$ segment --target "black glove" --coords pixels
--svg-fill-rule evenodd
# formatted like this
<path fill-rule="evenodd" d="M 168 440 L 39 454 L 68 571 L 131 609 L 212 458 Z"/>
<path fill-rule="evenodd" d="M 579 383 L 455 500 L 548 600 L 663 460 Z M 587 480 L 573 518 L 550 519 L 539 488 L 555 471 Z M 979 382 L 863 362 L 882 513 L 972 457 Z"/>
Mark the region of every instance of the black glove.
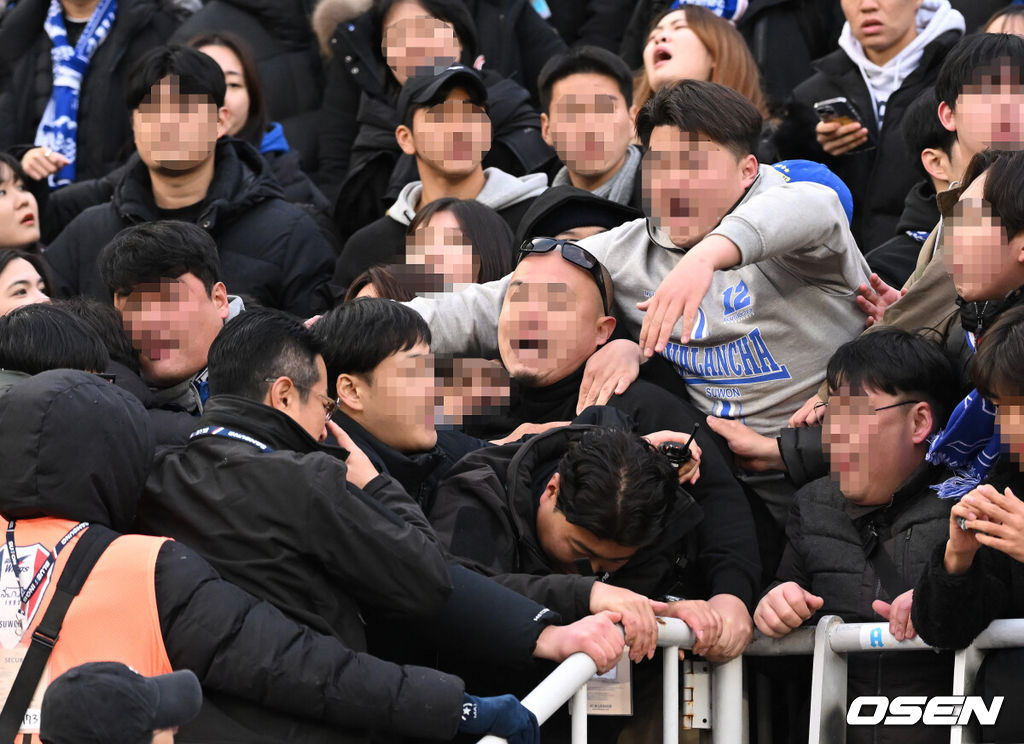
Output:
<path fill-rule="evenodd" d="M 533 713 L 528 710 L 512 695 L 505 695 L 493 697 L 480 697 L 464 694 L 461 722 L 458 729 L 460 733 L 481 735 L 491 734 L 508 739 L 510 744 L 540 744 L 539 725 Z"/>

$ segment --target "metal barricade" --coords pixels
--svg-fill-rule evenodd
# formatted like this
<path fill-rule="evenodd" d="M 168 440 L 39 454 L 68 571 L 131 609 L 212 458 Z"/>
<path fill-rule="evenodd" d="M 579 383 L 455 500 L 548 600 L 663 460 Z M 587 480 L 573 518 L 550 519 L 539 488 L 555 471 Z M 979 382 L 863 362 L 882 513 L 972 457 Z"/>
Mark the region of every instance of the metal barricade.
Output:
<path fill-rule="evenodd" d="M 900 641 L 889 633 L 888 623 L 844 623 L 838 616 L 825 616 L 812 628 L 799 628 L 778 641 L 758 635 L 742 655 L 727 663 L 711 665 L 711 728 L 714 744 L 747 744 L 749 733 L 744 676 L 744 657 L 753 656 L 812 655 L 811 712 L 808 741 L 812 744 L 844 744 L 846 739 L 847 695 L 846 658 L 849 653 L 888 651 L 918 651 L 932 648 L 918 638 Z M 572 744 L 585 744 L 587 735 L 587 711 L 586 684 L 597 671 L 596 664 L 585 654 L 577 653 L 566 660 L 521 702 L 543 723 L 572 698 Z M 972 695 L 976 673 L 987 650 L 1024 647 L 1024 619 L 995 620 L 966 648 L 955 653 L 952 696 Z M 678 648 L 692 648 L 694 637 L 689 627 L 678 619 L 666 619 L 659 626 L 659 646 L 663 648 L 663 729 L 665 744 L 678 744 L 679 703 Z M 973 744 L 966 726 L 952 725 L 949 736 L 950 744 Z M 504 739 L 488 736 L 479 740 L 478 744 L 501 744 Z M 764 721 L 759 721 L 759 741 L 765 742 Z"/>

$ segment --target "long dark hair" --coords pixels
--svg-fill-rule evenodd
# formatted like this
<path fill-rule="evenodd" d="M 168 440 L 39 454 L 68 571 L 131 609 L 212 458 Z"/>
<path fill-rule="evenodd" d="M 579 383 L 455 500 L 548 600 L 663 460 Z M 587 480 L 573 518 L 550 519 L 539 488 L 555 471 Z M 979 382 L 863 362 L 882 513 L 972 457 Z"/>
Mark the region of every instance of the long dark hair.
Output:
<path fill-rule="evenodd" d="M 229 32 L 208 32 L 193 36 L 186 45 L 195 49 L 205 46 L 217 46 L 231 50 L 239 60 L 249 98 L 249 108 L 246 123 L 242 129 L 236 136 L 259 148 L 269 123 L 269 118 L 257 65 L 249 46 L 242 38 Z"/>
<path fill-rule="evenodd" d="M 475 22 L 464 0 L 415 0 L 432 17 L 452 25 L 454 32 L 462 47 L 462 63 L 471 66 L 476 57 L 477 33 Z M 393 6 L 402 0 L 385 0 L 375 3 L 371 14 L 373 51 L 385 65 L 388 82 L 397 88 L 397 82 L 387 65 L 382 51 L 384 18 Z"/>
<path fill-rule="evenodd" d="M 428 223 L 433 216 L 441 212 L 450 212 L 455 218 L 464 236 L 472 247 L 476 271 L 475 278 L 476 283 L 485 283 L 505 276 L 513 270 L 513 234 L 506 221 L 492 209 L 474 200 L 462 200 L 452 197 L 442 197 L 424 206 L 418 211 L 407 229 L 407 236 L 413 235 L 419 227 Z"/>

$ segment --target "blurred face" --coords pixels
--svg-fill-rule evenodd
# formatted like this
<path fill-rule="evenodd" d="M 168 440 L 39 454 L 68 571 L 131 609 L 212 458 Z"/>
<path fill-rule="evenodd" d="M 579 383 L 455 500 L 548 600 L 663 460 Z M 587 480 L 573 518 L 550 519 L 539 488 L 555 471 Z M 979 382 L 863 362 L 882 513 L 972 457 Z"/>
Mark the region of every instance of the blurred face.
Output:
<path fill-rule="evenodd" d="M 44 281 L 32 264 L 21 258 L 15 258 L 9 262 L 0 273 L 0 315 L 4 315 L 21 306 L 38 303 L 49 302 Z"/>
<path fill-rule="evenodd" d="M 713 230 L 753 182 L 757 174 L 757 161 L 752 155 L 738 160 L 732 152 L 705 137 L 684 132 L 673 126 L 654 127 L 642 169 L 650 205 L 648 211 L 655 225 L 667 234 L 675 245 L 685 249 L 693 246 Z"/>
<path fill-rule="evenodd" d="M 128 294 L 115 294 L 114 302 L 135 349 L 139 350 L 142 376 L 149 384 L 158 387 L 168 387 L 190 378 L 205 367 L 210 346 L 223 326 L 229 312 L 226 290 L 222 282 L 215 284 L 212 293 L 208 294 L 201 280 L 190 272 L 175 279 L 164 279 L 157 283 L 140 285 Z"/>
<path fill-rule="evenodd" d="M 644 47 L 643 58 L 647 79 L 652 89 L 656 91 L 667 84 L 686 79 L 709 81 L 715 64 L 707 49 L 696 35 L 688 26 L 685 11 L 679 10 L 666 15 L 651 32 Z"/>
<path fill-rule="evenodd" d="M 503 412 L 509 404 L 510 397 L 509 375 L 500 363 L 488 360 L 469 358 L 452 359 L 452 375 L 443 379 L 443 399 L 442 412 L 444 424 L 461 429 L 467 418 L 498 414 Z"/>
<path fill-rule="evenodd" d="M 150 168 L 169 175 L 188 173 L 198 168 L 211 158 L 217 139 L 226 129 L 226 121 L 221 118 L 222 111 L 206 96 L 180 93 L 177 77 L 171 74 L 152 88 L 151 93 L 132 113 L 136 147 L 143 162 Z"/>
<path fill-rule="evenodd" d="M 590 531 L 569 522 L 563 513 L 557 510 L 557 500 L 559 477 L 556 473 L 549 482 L 544 493 L 541 497 L 536 519 L 538 541 L 550 562 L 564 573 L 577 573 L 576 561 L 587 560 L 594 575 L 613 573 L 624 565 L 638 551 L 636 547 L 625 546 L 608 539 L 599 539 Z"/>
<path fill-rule="evenodd" d="M 416 110 L 413 116 L 413 126 L 411 134 L 415 153 L 421 164 L 447 176 L 466 176 L 479 168 L 491 145 L 491 123 L 484 109 L 471 101 L 468 92 L 461 88 L 454 88 L 443 102 Z"/>
<path fill-rule="evenodd" d="M 971 183 L 961 195 L 948 222 L 943 239 L 945 243 L 944 260 L 960 296 L 969 301 L 1001 299 L 1024 282 L 1024 233 L 1009 240 L 1000 220 L 983 196 L 987 174 L 983 174 Z"/>
<path fill-rule="evenodd" d="M 408 350 L 397 352 L 380 363 L 369 378 L 360 378 L 360 398 L 364 409 L 359 413 L 347 412 L 372 434 L 386 444 L 402 452 L 419 452 L 431 449 L 436 443 L 437 437 L 434 425 L 434 410 L 438 392 L 433 357 L 427 344 L 421 341 Z"/>
<path fill-rule="evenodd" d="M 404 0 L 393 5 L 383 19 L 382 53 L 388 65 L 398 82 L 403 85 L 409 77 L 425 74 L 434 74 L 457 61 L 463 52 L 452 25 L 433 17 L 419 3 L 412 0 Z"/>
<path fill-rule="evenodd" d="M 498 340 L 500 357 L 512 378 L 531 386 L 545 386 L 561 380 L 581 367 L 600 345 L 606 341 L 614 328 L 614 320 L 604 315 L 599 289 L 594 280 L 585 270 L 565 260 L 557 248 L 549 253 L 526 256 L 517 266 L 504 300 L 498 323 Z"/>
<path fill-rule="evenodd" d="M 152 744 L 173 744 L 175 735 L 178 730 L 176 726 L 175 728 L 162 729 L 154 731 L 152 740 Z"/>
<path fill-rule="evenodd" d="M 996 432 L 1003 450 L 1008 453 L 1011 460 L 1019 467 L 1024 467 L 1024 397 L 1018 396 L 1001 396 L 991 401 L 997 406 L 996 413 Z"/>
<path fill-rule="evenodd" d="M 226 89 L 224 106 L 227 110 L 226 126 L 228 135 L 236 137 L 246 124 L 249 114 L 250 100 L 241 62 L 236 54 L 230 49 L 224 46 L 208 45 L 197 50 L 214 59 L 224 72 L 226 83 Z"/>
<path fill-rule="evenodd" d="M 420 226 L 413 235 L 407 238 L 406 264 L 422 266 L 426 272 L 444 276 L 444 291 L 450 292 L 461 288 L 476 281 L 478 271 L 472 246 L 463 234 L 456 218 L 451 212 L 442 211 L 433 215 L 428 222 Z"/>
<path fill-rule="evenodd" d="M 947 129 L 955 130 L 965 164 L 976 154 L 987 148 L 1010 150 L 1024 149 L 1024 88 L 1022 84 L 1020 70 L 1014 66 L 997 63 L 989 69 L 981 70 L 977 82 L 964 87 L 952 110 L 945 104 L 940 105 L 940 118 Z"/>
<path fill-rule="evenodd" d="M 38 241 L 40 237 L 40 232 L 37 203 L 35 198 L 20 179 L 16 179 L 14 172 L 6 164 L 0 164 L 0 247 L 18 248 L 30 245 Z"/>
<path fill-rule="evenodd" d="M 915 409 L 928 404 L 920 403 L 892 406 L 912 399 L 911 395 L 891 395 L 868 389 L 854 396 L 845 385 L 830 396 L 823 427 L 823 435 L 827 450 L 833 479 L 837 479 L 843 495 L 855 504 L 867 506 L 888 504 L 895 491 L 923 460 L 924 450 L 918 446 L 929 433 L 915 433 Z"/>
<path fill-rule="evenodd" d="M 862 45 L 868 58 L 877 64 L 883 64 L 894 56 L 916 36 L 916 14 L 923 0 L 842 0 L 842 8 L 852 34 Z"/>
<path fill-rule="evenodd" d="M 597 176 L 613 171 L 621 166 L 634 133 L 633 121 L 628 106 L 614 79 L 595 73 L 578 73 L 562 79 L 553 84 L 549 115 L 542 115 L 544 138 L 557 152 L 559 157 L 572 172 L 587 176 Z"/>

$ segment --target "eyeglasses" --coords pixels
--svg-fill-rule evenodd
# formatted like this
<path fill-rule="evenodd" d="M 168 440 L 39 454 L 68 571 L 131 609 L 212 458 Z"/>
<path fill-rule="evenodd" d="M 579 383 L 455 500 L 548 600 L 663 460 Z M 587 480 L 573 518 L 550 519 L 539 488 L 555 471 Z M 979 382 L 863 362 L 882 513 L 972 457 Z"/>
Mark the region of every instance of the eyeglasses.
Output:
<path fill-rule="evenodd" d="M 330 421 L 333 415 L 337 410 L 339 406 L 339 400 L 330 398 L 316 391 L 310 386 L 299 385 L 288 378 L 292 385 L 298 389 L 312 393 L 318 397 L 324 409 L 325 417 L 325 421 Z M 274 378 L 264 378 L 265 382 L 275 383 L 280 377 Z"/>
<path fill-rule="evenodd" d="M 884 406 L 872 409 L 872 412 L 878 412 L 893 408 L 923 402 L 919 400 L 908 400 Z M 825 409 L 823 412 L 827 412 L 829 406 L 829 402 L 822 402 L 814 405 L 814 410 Z"/>
<path fill-rule="evenodd" d="M 550 252 L 556 248 L 560 248 L 561 256 L 571 263 L 585 270 L 591 275 L 598 287 L 602 301 L 602 306 L 606 315 L 611 315 L 604 275 L 601 265 L 593 255 L 579 245 L 568 240 L 542 237 L 538 237 L 524 242 L 519 250 L 517 264 L 526 256 L 530 254 L 541 254 Z"/>

